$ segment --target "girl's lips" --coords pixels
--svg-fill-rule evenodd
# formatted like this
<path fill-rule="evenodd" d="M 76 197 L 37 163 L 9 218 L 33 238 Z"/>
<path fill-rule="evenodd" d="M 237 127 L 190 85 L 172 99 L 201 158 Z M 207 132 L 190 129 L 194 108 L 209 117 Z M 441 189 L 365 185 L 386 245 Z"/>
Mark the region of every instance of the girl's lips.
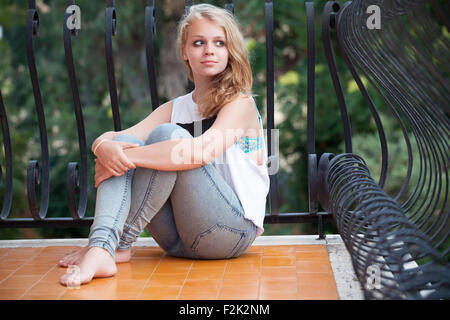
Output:
<path fill-rule="evenodd" d="M 204 62 L 200 62 L 204 65 L 213 65 L 217 63 L 218 62 L 212 61 L 202 61 Z"/>

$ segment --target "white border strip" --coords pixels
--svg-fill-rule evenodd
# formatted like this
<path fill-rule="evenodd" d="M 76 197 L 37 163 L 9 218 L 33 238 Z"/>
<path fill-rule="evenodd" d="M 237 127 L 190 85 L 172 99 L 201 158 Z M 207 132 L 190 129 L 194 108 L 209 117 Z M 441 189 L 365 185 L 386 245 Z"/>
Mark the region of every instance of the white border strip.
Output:
<path fill-rule="evenodd" d="M 273 246 L 274 245 L 302 245 L 309 244 L 326 245 L 332 243 L 343 243 L 339 235 L 327 235 L 325 239 L 318 239 L 318 235 L 290 235 L 288 236 L 260 236 L 254 241 L 253 245 Z M 0 240 L 0 248 L 36 247 L 59 246 L 84 246 L 88 244 L 88 239 L 37 239 L 15 240 Z M 159 246 L 152 237 L 143 237 L 138 239 L 132 246 Z"/>

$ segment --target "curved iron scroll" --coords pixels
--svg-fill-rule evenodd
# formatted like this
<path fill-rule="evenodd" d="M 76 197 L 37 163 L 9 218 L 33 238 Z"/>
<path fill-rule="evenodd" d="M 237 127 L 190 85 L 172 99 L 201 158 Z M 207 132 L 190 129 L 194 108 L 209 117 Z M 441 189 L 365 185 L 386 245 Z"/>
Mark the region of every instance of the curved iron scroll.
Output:
<path fill-rule="evenodd" d="M 188 15 L 191 6 L 194 5 L 194 1 L 192 0 L 185 0 L 185 15 Z M 188 90 L 191 91 L 194 89 L 194 84 L 189 78 L 188 80 Z"/>
<path fill-rule="evenodd" d="M 330 205 L 329 211 L 333 214 L 341 236 L 351 256 L 354 269 L 363 287 L 366 298 L 371 299 L 441 299 L 450 297 L 450 274 L 448 269 L 446 255 L 431 246 L 427 235 L 422 233 L 405 215 L 398 203 L 385 193 L 371 177 L 368 169 L 363 159 L 355 154 L 343 154 L 333 158 L 330 162 L 326 178 L 329 187 Z M 429 261 L 420 265 L 416 262 L 418 257 Z"/>
<path fill-rule="evenodd" d="M 386 2 L 381 5 L 382 30 L 372 30 L 366 27 L 367 16 L 366 11 L 372 0 L 355 0 L 346 4 L 339 10 L 336 22 L 336 34 L 339 50 L 357 83 L 374 117 L 378 114 L 356 71 L 364 75 L 384 100 L 386 105 L 402 131 L 408 154 L 408 168 L 399 192 L 393 198 L 382 190 L 384 177 L 387 173 L 387 163 L 383 168 L 378 186 L 373 180 L 366 165 L 361 157 L 348 153 L 324 160 L 323 165 L 327 168 L 322 178 L 325 194 L 321 202 L 334 217 L 340 234 L 351 254 L 354 268 L 367 298 L 384 299 L 450 299 L 449 239 L 450 231 L 450 210 L 448 200 L 449 183 L 448 172 L 450 160 L 450 124 L 447 112 L 450 99 L 450 86 L 448 81 L 450 44 L 443 34 L 442 29 L 429 7 L 435 1 L 422 0 Z M 331 8 L 338 9 L 333 0 L 326 4 L 323 23 L 329 23 Z M 382 146 L 383 160 L 387 160 L 387 146 Z M 338 98 L 343 93 L 335 87 Z M 417 168 L 414 180 L 412 176 L 413 168 Z M 379 127 L 379 135 L 385 132 Z M 329 64 L 332 56 L 328 54 Z"/>
<path fill-rule="evenodd" d="M 112 46 L 112 36 L 116 35 L 117 29 L 117 25 L 116 12 L 114 6 L 114 0 L 107 0 L 107 6 L 105 14 L 105 49 L 107 69 L 108 80 L 110 96 L 112 112 L 113 116 L 114 128 L 115 131 L 120 131 L 121 129 L 120 113 L 119 112 L 118 99 L 115 75 L 114 68 L 114 64 Z"/>
<path fill-rule="evenodd" d="M 155 9 L 153 0 L 148 0 L 147 5 L 145 9 L 145 38 L 146 50 L 147 66 L 147 70 L 149 81 L 149 87 L 151 96 L 152 106 L 152 110 L 155 110 L 159 106 L 159 102 L 157 90 L 157 85 L 155 67 L 155 62 L 153 50 L 153 36 L 156 32 Z"/>
<path fill-rule="evenodd" d="M 339 49 L 357 85 L 367 104 L 375 122 L 379 137 L 381 146 L 382 159 L 381 164 L 382 164 L 380 177 L 378 182 L 381 188 L 384 186 L 386 179 L 388 164 L 388 151 L 386 138 L 384 130 L 383 125 L 378 112 L 361 79 L 357 72 L 349 59 L 348 54 L 345 47 L 342 42 L 346 35 L 344 34 L 337 33 L 336 36 Z M 345 3 L 341 11 L 342 12 L 352 2 L 348 1 L 350 2 Z M 343 15 L 338 15 L 338 20 Z M 339 21 L 337 24 L 339 25 Z"/>
<path fill-rule="evenodd" d="M 5 189 L 3 200 L 3 204 L 2 209 L 0 215 L 0 220 L 6 220 L 10 212 L 12 202 L 13 188 L 13 173 L 12 150 L 9 129 L 7 117 L 2 95 L 0 90 L 0 120 L 2 128 L 3 141 L 4 147 L 5 158 L 6 176 L 4 189 Z M 3 174 L 1 165 L 0 168 L 0 183 L 2 183 Z"/>
<path fill-rule="evenodd" d="M 305 1 L 307 28 L 307 53 L 308 57 L 307 74 L 307 134 L 308 172 L 308 186 L 309 212 L 312 214 L 317 214 L 318 210 L 318 195 L 317 166 L 317 157 L 315 149 L 315 87 L 315 31 L 314 22 L 315 18 L 314 1 L 312 0 Z"/>
<path fill-rule="evenodd" d="M 189 12 L 191 6 L 194 5 L 194 1 L 192 0 L 185 0 L 185 14 L 186 16 Z"/>
<path fill-rule="evenodd" d="M 82 110 L 73 58 L 72 49 L 72 44 L 71 39 L 72 35 L 77 35 L 78 31 L 76 28 L 69 30 L 67 23 L 68 18 L 71 16 L 71 13 L 66 13 L 64 18 L 63 31 L 64 43 L 66 62 L 70 84 L 72 91 L 72 96 L 74 104 L 74 110 L 77 124 L 79 148 L 80 152 L 81 164 L 80 169 L 77 162 L 72 162 L 68 163 L 66 185 L 67 185 L 68 205 L 71 216 L 75 220 L 84 218 L 87 206 L 88 172 L 88 161 L 85 130 L 84 125 Z M 79 189 L 79 199 L 78 210 L 75 198 L 78 187 Z M 74 5 L 76 1 L 72 0 L 68 0 L 68 5 Z"/>
<path fill-rule="evenodd" d="M 45 117 L 36 68 L 34 55 L 33 42 L 33 38 L 39 34 L 39 16 L 36 8 L 35 1 L 30 0 L 26 20 L 26 44 L 28 64 L 35 102 L 40 134 L 41 144 L 42 168 L 42 179 L 41 190 L 40 209 L 37 208 L 37 201 L 36 188 L 40 181 L 40 172 L 39 165 L 37 160 L 30 160 L 27 169 L 27 195 L 30 212 L 34 220 L 41 220 L 45 218 L 48 210 L 50 185 L 49 184 L 49 156 Z"/>
<path fill-rule="evenodd" d="M 323 11 L 322 26 L 322 37 L 324 49 L 330 73 L 340 109 L 344 132 L 345 152 L 350 154 L 352 151 L 351 128 L 346 106 L 341 84 L 338 75 L 333 50 L 331 46 L 330 27 L 334 28 L 336 21 L 336 14 L 339 10 L 339 5 L 334 1 L 328 1 L 325 6 Z"/>
<path fill-rule="evenodd" d="M 226 0 L 225 9 L 232 13 L 233 15 L 234 13 L 234 5 L 233 0 Z"/>
<path fill-rule="evenodd" d="M 274 66 L 273 31 L 274 27 L 273 6 L 273 2 L 269 0 L 266 0 L 265 5 L 265 15 L 266 37 L 266 77 L 267 125 L 267 135 L 268 157 L 268 165 L 270 169 L 278 166 L 278 159 L 276 155 L 272 154 L 274 141 L 275 140 L 272 134 L 275 125 L 274 124 Z M 278 178 L 277 174 L 272 174 L 269 176 L 270 182 L 269 197 L 270 215 L 275 216 L 279 214 L 278 191 Z"/>

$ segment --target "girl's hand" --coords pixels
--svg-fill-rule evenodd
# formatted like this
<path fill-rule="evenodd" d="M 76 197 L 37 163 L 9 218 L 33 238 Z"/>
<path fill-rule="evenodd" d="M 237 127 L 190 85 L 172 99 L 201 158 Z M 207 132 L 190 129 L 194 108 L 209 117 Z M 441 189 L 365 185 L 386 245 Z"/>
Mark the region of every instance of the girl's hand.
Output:
<path fill-rule="evenodd" d="M 98 160 L 107 171 L 112 175 L 117 176 L 121 175 L 128 170 L 137 167 L 126 156 L 123 151 L 125 149 L 139 147 L 139 145 L 132 143 L 108 140 L 103 142 L 96 150 L 96 155 Z"/>
<path fill-rule="evenodd" d="M 98 159 L 94 159 L 95 163 L 95 185 L 96 189 L 98 187 L 100 183 L 109 178 L 113 175 L 112 174 L 108 172 L 106 168 L 102 165 Z"/>

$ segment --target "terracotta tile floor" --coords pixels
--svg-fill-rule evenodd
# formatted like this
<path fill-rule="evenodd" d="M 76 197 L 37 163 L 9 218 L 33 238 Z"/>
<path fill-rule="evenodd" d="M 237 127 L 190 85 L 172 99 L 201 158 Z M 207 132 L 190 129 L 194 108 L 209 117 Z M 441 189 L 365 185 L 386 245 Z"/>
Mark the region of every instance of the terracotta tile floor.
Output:
<path fill-rule="evenodd" d="M 79 288 L 67 288 L 59 284 L 58 279 L 68 270 L 57 265 L 58 260 L 66 253 L 78 247 L 58 246 L 39 248 L 0 248 L 0 299 L 43 299 L 48 300 L 63 299 L 179 299 L 183 300 L 212 299 L 267 299 L 283 300 L 288 299 L 325 299 L 330 300 L 339 299 L 327 251 L 325 245 L 284 245 L 282 246 L 253 246 L 239 258 L 227 260 L 195 260 L 175 258 L 166 255 L 159 247 L 132 247 L 132 260 L 128 263 L 118 264 L 118 272 L 115 277 L 95 279 L 90 283 Z"/>

